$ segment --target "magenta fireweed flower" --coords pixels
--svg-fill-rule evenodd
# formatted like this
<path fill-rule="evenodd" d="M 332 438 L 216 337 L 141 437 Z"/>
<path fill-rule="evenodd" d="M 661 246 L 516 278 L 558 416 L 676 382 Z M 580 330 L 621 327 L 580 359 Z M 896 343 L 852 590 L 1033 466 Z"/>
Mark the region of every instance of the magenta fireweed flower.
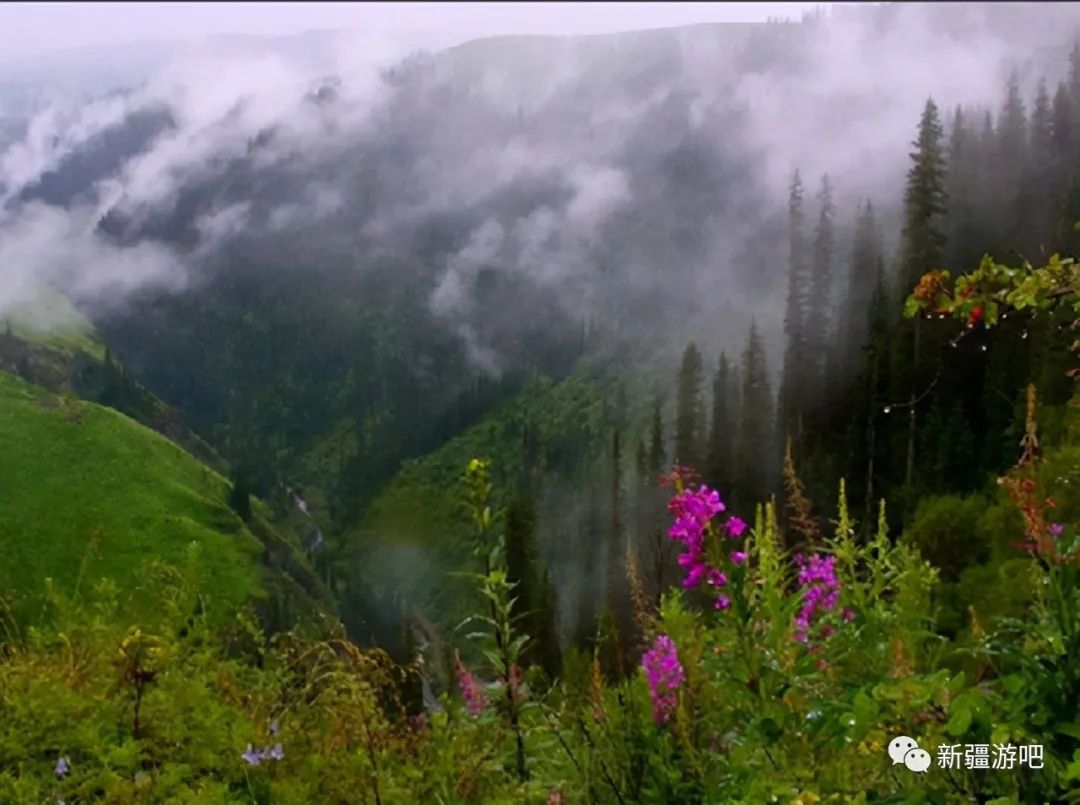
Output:
<path fill-rule="evenodd" d="M 1051 537 L 1055 538 L 1055 539 L 1060 537 L 1064 530 L 1064 527 L 1062 523 L 1053 523 L 1048 527 L 1048 531 Z"/>
<path fill-rule="evenodd" d="M 669 636 L 661 634 L 657 637 L 651 649 L 642 656 L 642 664 L 649 687 L 655 723 L 662 724 L 668 721 L 678 705 L 678 690 L 685 678 L 684 670 L 679 661 L 675 644 Z"/>
<path fill-rule="evenodd" d="M 798 553 L 794 558 L 795 564 L 799 566 L 798 583 L 803 588 L 802 597 L 802 605 L 794 620 L 795 631 L 794 638 L 798 643 L 809 644 L 811 628 L 828 613 L 835 609 L 839 601 L 839 582 L 835 573 L 835 556 L 812 555 L 808 558 Z M 820 626 L 819 635 L 822 639 L 827 639 L 834 633 L 834 627 L 830 624 L 826 623 Z M 841 619 L 846 622 L 853 620 L 856 612 L 846 607 L 841 614 Z"/>
<path fill-rule="evenodd" d="M 705 542 L 711 528 L 710 524 L 716 516 L 727 510 L 716 491 L 702 485 L 695 489 L 685 488 L 669 501 L 668 509 L 674 519 L 668 533 L 669 538 L 681 543 L 685 550 L 678 556 L 678 562 L 685 572 L 683 583 L 684 589 L 694 589 L 704 584 L 717 590 L 727 584 L 727 576 L 717 568 L 710 565 L 705 556 Z M 746 524 L 739 518 L 732 516 L 724 523 L 723 531 L 729 538 L 737 538 L 745 532 Z M 745 552 L 737 551 L 732 554 L 732 563 L 739 564 L 746 560 Z M 716 609 L 727 609 L 731 601 L 724 596 L 724 603 L 717 601 Z"/>
<path fill-rule="evenodd" d="M 472 673 L 457 659 L 457 673 L 459 688 L 467 709 L 471 715 L 479 715 L 485 709 L 487 702 L 482 686 Z"/>
<path fill-rule="evenodd" d="M 731 605 L 731 601 L 729 597 L 725 595 L 719 595 L 714 604 L 715 609 L 723 611 L 729 609 Z"/>

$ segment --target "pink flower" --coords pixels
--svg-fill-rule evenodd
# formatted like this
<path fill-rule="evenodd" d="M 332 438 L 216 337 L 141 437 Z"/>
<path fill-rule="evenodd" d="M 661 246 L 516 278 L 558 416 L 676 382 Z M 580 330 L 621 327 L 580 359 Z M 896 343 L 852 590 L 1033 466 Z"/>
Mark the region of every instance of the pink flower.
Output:
<path fill-rule="evenodd" d="M 651 650 L 645 653 L 642 658 L 642 666 L 645 671 L 652 701 L 654 722 L 658 724 L 666 723 L 674 712 L 678 703 L 678 690 L 685 678 L 684 670 L 679 661 L 675 644 L 669 636 L 661 634 L 657 637 Z"/>
<path fill-rule="evenodd" d="M 741 519 L 735 516 L 731 516 L 727 521 L 725 525 L 726 532 L 730 538 L 738 538 L 742 536 L 747 527 L 746 523 Z"/>
<path fill-rule="evenodd" d="M 729 597 L 725 595 L 719 595 L 715 602 L 715 609 L 723 611 L 729 609 L 731 605 L 731 601 Z"/>
<path fill-rule="evenodd" d="M 737 565 L 742 563 L 746 561 L 747 555 L 744 551 L 733 551 L 731 554 L 731 559 L 733 563 Z"/>
<path fill-rule="evenodd" d="M 478 715 L 485 709 L 487 702 L 482 686 L 473 674 L 461 663 L 460 658 L 456 657 L 456 669 L 460 691 L 468 712 L 472 715 Z"/>

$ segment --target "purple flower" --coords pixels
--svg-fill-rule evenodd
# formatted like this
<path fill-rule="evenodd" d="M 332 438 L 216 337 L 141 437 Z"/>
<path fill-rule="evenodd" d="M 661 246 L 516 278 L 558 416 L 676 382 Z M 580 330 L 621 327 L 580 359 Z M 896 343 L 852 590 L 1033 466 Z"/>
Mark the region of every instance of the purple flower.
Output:
<path fill-rule="evenodd" d="M 731 554 L 731 559 L 733 563 L 737 565 L 744 563 L 748 555 L 742 551 L 733 551 Z"/>
<path fill-rule="evenodd" d="M 684 670 L 679 661 L 675 644 L 668 635 L 659 635 L 654 642 L 652 649 L 642 656 L 642 666 L 645 671 L 653 707 L 653 715 L 655 723 L 662 724 L 668 721 L 678 705 L 678 690 L 685 678 Z"/>
<path fill-rule="evenodd" d="M 472 673 L 457 658 L 457 673 L 460 692 L 470 714 L 476 716 L 483 712 L 487 703 L 482 686 Z"/>
<path fill-rule="evenodd" d="M 256 766 L 260 764 L 263 758 L 261 752 L 254 750 L 251 743 L 249 743 L 245 752 L 241 754 L 242 759 L 243 759 L 252 766 Z"/>
<path fill-rule="evenodd" d="M 1049 534 L 1056 539 L 1060 537 L 1064 530 L 1064 525 L 1060 523 L 1052 523 L 1048 528 Z"/>
<path fill-rule="evenodd" d="M 735 516 L 731 516 L 727 521 L 725 525 L 726 532 L 730 538 L 738 538 L 742 536 L 747 527 L 746 523 L 741 519 Z"/>
<path fill-rule="evenodd" d="M 835 609 L 839 602 L 839 582 L 835 573 L 835 556 L 812 555 L 808 557 L 798 553 L 793 559 L 799 568 L 798 581 L 803 590 L 801 607 L 794 619 L 796 630 L 794 639 L 801 643 L 808 643 L 812 624 L 817 621 L 826 613 Z M 841 619 L 848 622 L 854 619 L 856 613 L 848 607 L 841 612 Z M 833 628 L 828 624 L 821 626 L 820 635 L 822 639 L 827 639 L 833 632 Z"/>
<path fill-rule="evenodd" d="M 731 605 L 731 601 L 729 597 L 725 595 L 721 595 L 717 597 L 714 606 L 716 610 L 725 610 L 729 609 Z"/>
<path fill-rule="evenodd" d="M 62 755 L 57 761 L 54 770 L 55 777 L 61 778 L 67 776 L 70 772 L 70 762 L 68 757 Z"/>
<path fill-rule="evenodd" d="M 264 759 L 281 760 L 284 758 L 283 744 L 279 743 L 272 748 L 263 751 L 263 755 Z"/>

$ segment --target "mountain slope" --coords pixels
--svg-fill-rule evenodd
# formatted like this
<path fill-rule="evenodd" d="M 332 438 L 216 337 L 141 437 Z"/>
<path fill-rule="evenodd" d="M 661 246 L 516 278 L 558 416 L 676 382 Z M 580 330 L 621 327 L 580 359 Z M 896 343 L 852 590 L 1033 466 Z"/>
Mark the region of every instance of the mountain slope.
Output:
<path fill-rule="evenodd" d="M 0 563 L 0 584 L 18 620 L 36 620 L 47 577 L 65 594 L 85 591 L 100 578 L 110 578 L 124 595 L 137 587 L 144 564 L 149 561 L 182 562 L 191 542 L 200 545 L 203 583 L 227 603 L 239 603 L 251 598 L 267 600 L 271 588 L 295 590 L 306 582 L 261 566 L 267 560 L 282 567 L 291 552 L 291 568 L 303 568 L 297 544 L 274 530 L 259 511 L 249 528 L 225 504 L 229 488 L 226 480 L 170 441 L 112 409 L 43 390 L 0 371 L 0 538 L 5 562 Z M 318 600 L 318 586 L 308 568 L 306 586 L 291 598 Z"/>

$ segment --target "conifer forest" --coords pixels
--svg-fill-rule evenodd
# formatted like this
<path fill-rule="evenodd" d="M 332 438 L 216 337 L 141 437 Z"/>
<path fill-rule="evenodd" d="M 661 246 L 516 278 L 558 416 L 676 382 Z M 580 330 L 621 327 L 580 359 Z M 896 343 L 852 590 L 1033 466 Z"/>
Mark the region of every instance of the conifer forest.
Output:
<path fill-rule="evenodd" d="M 1080 803 L 1080 6 L 1062 3 L 491 4 L 499 19 L 459 4 L 352 4 L 187 7 L 0 5 L 0 804 L 75 803 L 538 803 Z"/>

